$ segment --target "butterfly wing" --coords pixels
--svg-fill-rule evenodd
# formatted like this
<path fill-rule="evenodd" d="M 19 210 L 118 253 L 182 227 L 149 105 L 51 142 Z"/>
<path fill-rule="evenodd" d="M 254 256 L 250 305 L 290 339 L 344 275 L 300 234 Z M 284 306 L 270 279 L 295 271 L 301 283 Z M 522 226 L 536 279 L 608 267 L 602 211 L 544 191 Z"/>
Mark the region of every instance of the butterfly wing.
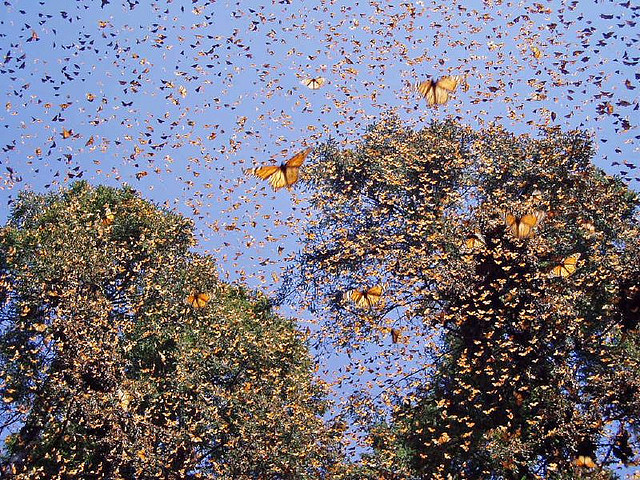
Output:
<path fill-rule="evenodd" d="M 276 191 L 281 188 L 289 185 L 287 182 L 286 171 L 287 169 L 285 164 L 280 167 L 275 167 L 278 169 L 269 177 L 269 182 L 272 187 L 274 191 Z M 297 171 L 296 176 L 297 178 Z"/>
<path fill-rule="evenodd" d="M 521 239 L 530 238 L 533 233 L 533 229 L 545 218 L 545 213 L 541 211 L 537 211 L 532 214 L 527 214 L 519 219 L 508 212 L 505 216 L 505 221 L 511 232 L 515 237 Z"/>
<path fill-rule="evenodd" d="M 537 225 L 538 221 L 536 215 L 526 214 L 519 220 L 517 228 L 517 238 L 523 239 L 531 237 L 533 233 L 533 228 Z"/>
<path fill-rule="evenodd" d="M 432 80 L 428 80 L 419 83 L 415 85 L 416 90 L 424 97 L 429 105 L 432 105 L 436 103 L 435 88 L 435 84 Z"/>
<path fill-rule="evenodd" d="M 472 250 L 478 247 L 484 246 L 485 245 L 485 241 L 484 237 L 480 234 L 479 233 L 475 233 L 465 239 L 465 246 L 467 249 Z"/>
<path fill-rule="evenodd" d="M 251 174 L 263 180 L 267 179 L 277 172 L 281 168 L 278 166 L 264 166 L 262 167 L 254 168 L 249 171 Z"/>
<path fill-rule="evenodd" d="M 362 307 L 366 306 L 367 302 L 366 301 L 364 292 L 355 289 L 350 292 L 350 299 L 355 302 L 358 307 Z"/>
<path fill-rule="evenodd" d="M 251 169 L 249 172 L 260 179 L 267 180 L 274 190 L 287 186 L 287 183 L 284 172 L 284 166 L 278 166 L 273 165 L 269 166 L 265 166 Z"/>
<path fill-rule="evenodd" d="M 186 298 L 186 303 L 194 308 L 204 308 L 210 299 L 210 295 L 206 293 L 192 293 Z"/>
<path fill-rule="evenodd" d="M 454 92 L 457 88 L 461 81 L 461 77 L 457 75 L 455 76 L 445 76 L 439 79 L 436 83 L 436 88 L 443 89 L 449 92 Z"/>
<path fill-rule="evenodd" d="M 517 218 L 512 214 L 510 213 L 506 213 L 505 216 L 505 222 L 507 226 L 511 232 L 514 236 L 518 237 L 519 227 L 519 222 Z"/>
<path fill-rule="evenodd" d="M 286 166 L 289 167 L 300 167 L 312 149 L 310 146 L 309 148 L 297 153 L 286 162 Z"/>
<path fill-rule="evenodd" d="M 377 285 L 370 288 L 365 292 L 365 296 L 369 307 L 370 307 L 376 304 L 380 301 L 382 294 L 383 288 L 381 285 Z"/>
<path fill-rule="evenodd" d="M 285 186 L 289 187 L 295 183 L 298 180 L 299 168 L 302 164 L 310 152 L 311 152 L 312 148 L 307 148 L 306 150 L 299 152 L 290 159 L 281 167 L 283 171 Z"/>

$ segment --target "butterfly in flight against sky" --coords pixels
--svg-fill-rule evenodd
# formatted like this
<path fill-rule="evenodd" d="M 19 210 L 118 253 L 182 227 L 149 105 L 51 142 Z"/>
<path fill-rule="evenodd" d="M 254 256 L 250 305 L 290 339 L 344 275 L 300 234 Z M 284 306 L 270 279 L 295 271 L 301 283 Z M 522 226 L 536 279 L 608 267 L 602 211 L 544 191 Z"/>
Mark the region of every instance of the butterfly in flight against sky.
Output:
<path fill-rule="evenodd" d="M 442 77 L 436 81 L 431 79 L 416 84 L 415 88 L 427 101 L 428 105 L 438 105 L 446 103 L 449 97 L 449 93 L 454 92 L 462 81 L 462 77 L 458 75 L 453 76 L 446 76 Z"/>
<path fill-rule="evenodd" d="M 546 214 L 541 211 L 535 211 L 534 213 L 525 215 L 519 218 L 510 213 L 505 213 L 505 223 L 515 238 L 521 239 L 530 238 L 533 234 L 534 228 L 545 218 Z"/>
<path fill-rule="evenodd" d="M 254 168 L 248 171 L 252 174 L 263 180 L 268 180 L 274 191 L 284 187 L 290 188 L 298 179 L 299 168 L 302 164 L 312 149 L 311 147 L 296 154 L 286 162 L 279 166 L 275 165 L 265 166 Z"/>
<path fill-rule="evenodd" d="M 301 81 L 302 84 L 309 88 L 313 90 L 316 90 L 320 88 L 325 84 L 326 80 L 325 78 L 320 76 L 321 77 L 309 78 L 305 79 Z"/>

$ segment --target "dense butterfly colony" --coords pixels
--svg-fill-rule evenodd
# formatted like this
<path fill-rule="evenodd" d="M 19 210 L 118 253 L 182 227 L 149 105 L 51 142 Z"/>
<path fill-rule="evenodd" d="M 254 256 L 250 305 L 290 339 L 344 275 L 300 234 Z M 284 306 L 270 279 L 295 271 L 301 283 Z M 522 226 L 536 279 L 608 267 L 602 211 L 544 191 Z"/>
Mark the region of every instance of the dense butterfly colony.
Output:
<path fill-rule="evenodd" d="M 496 128 L 476 132 L 450 121 L 415 132 L 404 128 L 396 117 L 371 128 L 355 150 L 344 150 L 328 143 L 320 153 L 321 161 L 309 166 L 303 175 L 311 188 L 312 219 L 300 229 L 306 246 L 293 268 L 287 293 L 326 317 L 314 337 L 318 348 L 343 352 L 352 360 L 341 372 L 354 389 L 348 404 L 349 418 L 371 433 L 372 446 L 388 453 L 386 472 L 420 473 L 419 478 L 440 478 L 451 472 L 465 472 L 465 478 L 570 478 L 574 475 L 608 479 L 609 468 L 637 465 L 640 386 L 638 330 L 640 323 L 640 227 L 637 195 L 589 163 L 593 152 L 587 138 L 579 132 L 565 133 L 550 128 L 541 139 L 513 135 Z M 410 463 L 399 452 L 413 452 Z"/>
<path fill-rule="evenodd" d="M 0 19 L 0 72 L 6 99 L 2 116 L 1 202 L 13 203 L 18 189 L 55 190 L 82 177 L 95 184 L 131 184 L 147 197 L 194 218 L 201 248 L 217 257 L 222 278 L 282 295 L 297 313 L 321 364 L 320 377 L 334 386 L 335 418 L 344 418 L 356 452 L 374 446 L 382 469 L 441 475 L 451 470 L 471 471 L 479 465 L 520 477 L 582 470 L 593 476 L 609 465 L 633 463 L 624 446 L 638 441 L 630 417 L 632 399 L 606 397 L 613 391 L 637 392 L 637 357 L 629 353 L 638 301 L 637 240 L 630 189 L 638 187 L 638 6 L 632 3 L 534 2 L 527 6 L 510 2 L 357 2 L 347 5 L 328 0 L 306 2 L 157 2 L 104 0 L 96 5 L 4 2 Z M 193 287 L 177 303 L 196 312 L 206 312 L 215 294 Z M 556 457 L 549 457 L 545 434 L 566 431 Z M 612 376 L 606 365 L 623 359 L 632 376 Z M 409 465 L 391 445 L 400 445 L 423 460 Z M 101 228 L 108 230 L 118 215 L 105 204 Z M 593 136 L 596 153 L 580 134 L 560 134 L 579 127 Z M 588 160 L 621 179 L 615 182 L 588 167 Z M 516 134 L 547 133 L 541 140 L 508 135 L 497 124 Z M 465 453 L 481 443 L 488 457 L 474 458 Z M 495 428 L 497 411 L 514 417 Z M 526 465 L 532 451 L 544 456 L 536 465 Z M 464 123 L 437 123 L 424 130 L 426 123 L 451 118 Z M 434 411 L 447 420 L 431 429 Z M 472 405 L 487 405 L 488 410 L 470 413 Z M 510 464 L 505 453 L 522 450 Z M 553 382 L 553 391 L 535 390 Z M 300 238 L 306 249 L 296 256 Z"/>
<path fill-rule="evenodd" d="M 89 186 L 81 181 L 60 195 L 25 194 L 16 203 L 10 223 L 0 230 L 0 293 L 3 303 L 0 343 L 2 382 L 0 386 L 3 448 L 0 457 L 0 477 L 19 480 L 93 478 L 116 479 L 318 478 L 337 461 L 337 430 L 326 427 L 323 421 L 322 386 L 312 380 L 311 359 L 293 321 L 273 314 L 267 298 L 218 280 L 214 259 L 188 251 L 194 243 L 191 220 L 165 211 L 138 197 L 132 190 Z"/>

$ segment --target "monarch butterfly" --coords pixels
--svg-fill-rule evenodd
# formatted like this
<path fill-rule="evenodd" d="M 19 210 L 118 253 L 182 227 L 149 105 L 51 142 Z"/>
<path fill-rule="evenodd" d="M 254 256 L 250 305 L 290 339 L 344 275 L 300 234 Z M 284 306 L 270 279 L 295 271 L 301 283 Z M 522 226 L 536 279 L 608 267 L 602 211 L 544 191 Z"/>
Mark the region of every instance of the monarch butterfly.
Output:
<path fill-rule="evenodd" d="M 115 218 L 115 214 L 110 209 L 109 205 L 105 205 L 105 217 L 102 221 L 103 225 L 107 226 L 112 224 Z"/>
<path fill-rule="evenodd" d="M 361 308 L 370 308 L 379 302 L 384 289 L 382 285 L 378 285 L 369 288 L 365 290 L 358 290 L 354 289 L 349 292 L 349 298 L 356 303 L 357 306 Z"/>
<path fill-rule="evenodd" d="M 462 81 L 462 77 L 457 75 L 454 76 L 445 76 L 436 81 L 432 80 L 427 80 L 416 84 L 415 88 L 427 101 L 429 105 L 437 105 L 447 103 L 449 92 L 454 92 Z"/>
<path fill-rule="evenodd" d="M 392 338 L 392 342 L 393 344 L 397 344 L 402 338 L 402 330 L 393 328 L 392 327 L 390 331 Z"/>
<path fill-rule="evenodd" d="M 320 76 L 321 77 L 309 78 L 305 79 L 301 81 L 302 84 L 309 88 L 313 90 L 319 89 L 320 88 L 325 84 L 326 80 L 325 78 Z"/>
<path fill-rule="evenodd" d="M 472 250 L 478 247 L 484 246 L 486 244 L 484 236 L 479 233 L 475 233 L 469 236 L 465 240 L 465 247 L 470 250 Z"/>
<path fill-rule="evenodd" d="M 576 271 L 577 267 L 577 262 L 581 255 L 580 253 L 577 253 L 565 258 L 562 263 L 556 266 L 551 270 L 550 275 L 552 277 L 558 277 L 565 278 L 570 276 Z"/>
<path fill-rule="evenodd" d="M 298 172 L 300 167 L 312 149 L 312 147 L 298 153 L 286 162 L 279 166 L 275 165 L 266 166 L 254 168 L 248 172 L 264 180 L 268 180 L 274 191 L 284 187 L 290 188 L 298 179 Z"/>
<path fill-rule="evenodd" d="M 574 460 L 575 465 L 579 467 L 594 468 L 596 467 L 596 465 L 591 457 L 587 455 L 580 455 Z"/>
<path fill-rule="evenodd" d="M 210 299 L 210 295 L 207 293 L 192 293 L 185 299 L 186 303 L 194 308 L 204 308 Z"/>
<path fill-rule="evenodd" d="M 61 134 L 64 140 L 65 139 L 69 138 L 74 135 L 72 130 L 71 129 L 67 130 L 67 129 L 63 127 L 63 130 Z"/>
<path fill-rule="evenodd" d="M 510 213 L 505 213 L 505 221 L 512 234 L 517 238 L 520 239 L 530 238 L 533 234 L 533 230 L 539 222 L 540 223 L 545 217 L 547 215 L 541 211 L 536 211 L 532 214 L 527 214 L 518 219 L 517 217 Z"/>

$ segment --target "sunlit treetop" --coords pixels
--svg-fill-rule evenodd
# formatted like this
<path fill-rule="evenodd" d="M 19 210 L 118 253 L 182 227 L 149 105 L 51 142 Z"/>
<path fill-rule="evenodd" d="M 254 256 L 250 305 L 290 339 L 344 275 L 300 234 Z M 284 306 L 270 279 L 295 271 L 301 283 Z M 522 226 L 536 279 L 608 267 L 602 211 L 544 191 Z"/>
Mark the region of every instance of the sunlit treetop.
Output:
<path fill-rule="evenodd" d="M 353 149 L 341 149 L 329 142 L 303 174 L 311 195 L 311 223 L 301 232 L 306 246 L 298 259 L 288 293 L 316 310 L 321 320 L 315 342 L 355 356 L 341 381 L 351 383 L 366 371 L 371 381 L 350 402 L 351 411 L 371 422 L 371 407 L 389 405 L 399 423 L 394 434 L 403 440 L 378 444 L 398 444 L 414 453 L 403 462 L 424 476 L 460 472 L 468 476 L 513 474 L 515 478 L 572 468 L 587 441 L 597 445 L 587 452 L 600 467 L 631 462 L 633 455 L 616 455 L 613 446 L 623 432 L 635 432 L 640 383 L 637 341 L 640 264 L 637 260 L 640 231 L 637 194 L 590 163 L 595 151 L 587 134 L 548 129 L 535 138 L 514 135 L 496 126 L 478 132 L 449 120 L 414 132 L 392 117 L 372 126 Z M 373 285 L 386 285 L 375 304 L 354 301 L 351 291 L 359 298 Z M 505 438 L 518 439 L 511 449 L 486 442 L 500 441 L 503 429 Z M 391 331 L 401 331 L 405 341 L 398 343 Z M 505 462 L 508 451 L 516 460 Z M 393 455 L 386 459 L 392 463 L 400 461 Z M 617 375 L 621 367 L 628 375 Z"/>
<path fill-rule="evenodd" d="M 23 194 L 15 205 L 9 222 L 0 232 L 1 301 L 0 369 L 4 447 L 0 459 L 2 477 L 21 479 L 108 478 L 154 479 L 159 478 L 321 478 L 338 465 L 340 449 L 333 432 L 320 419 L 326 407 L 324 386 L 311 380 L 313 365 L 294 322 L 272 313 L 269 300 L 244 288 L 219 281 L 214 258 L 189 252 L 194 245 L 191 221 L 147 202 L 131 189 L 95 188 L 81 181 L 68 190 L 49 195 Z"/>

